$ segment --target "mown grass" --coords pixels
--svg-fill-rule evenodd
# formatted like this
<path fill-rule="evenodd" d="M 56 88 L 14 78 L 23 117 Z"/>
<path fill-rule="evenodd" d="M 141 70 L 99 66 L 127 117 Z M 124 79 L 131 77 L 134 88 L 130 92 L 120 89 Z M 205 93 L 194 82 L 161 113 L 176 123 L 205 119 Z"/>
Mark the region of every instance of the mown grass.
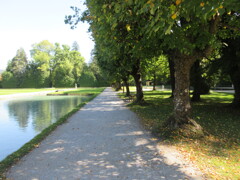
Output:
<path fill-rule="evenodd" d="M 213 179 L 240 179 L 240 109 L 235 109 L 228 105 L 232 102 L 233 94 L 223 93 L 218 93 L 214 92 L 210 94 L 202 96 L 202 102 L 194 103 L 192 104 L 193 108 L 192 114 L 194 119 L 203 127 L 206 133 L 205 137 L 198 139 L 194 139 L 182 137 L 176 135 L 171 137 L 165 138 L 165 141 L 177 147 L 178 150 L 181 151 L 185 158 L 197 164 L 200 169 Z M 145 106 L 141 106 L 134 104 L 130 104 L 129 107 L 141 117 L 141 120 L 144 125 L 156 135 L 160 137 L 164 137 L 165 133 L 162 125 L 172 112 L 173 108 L 172 99 L 170 99 L 171 91 L 152 91 L 150 92 L 144 92 L 145 101 L 149 104 Z"/>
<path fill-rule="evenodd" d="M 92 94 L 92 95 L 83 102 L 73 109 L 73 110 L 62 117 L 57 121 L 42 131 L 41 133 L 34 137 L 34 138 L 24 145 L 18 150 L 6 157 L 4 160 L 0 161 L 0 179 L 5 179 L 5 173 L 7 169 L 17 162 L 24 156 L 35 148 L 39 146 L 39 143 L 43 140 L 53 131 L 60 125 L 61 125 L 67 121 L 67 119 L 75 113 L 88 102 L 92 100 L 93 99 L 105 89 L 103 88 L 92 88 L 94 89 L 89 88 L 88 91 L 88 92 Z M 78 92 L 79 96 L 81 93 Z M 85 90 L 84 93 L 86 92 Z"/>
<path fill-rule="evenodd" d="M 24 89 L 18 88 L 20 89 L 0 89 L 0 95 L 5 95 L 16 94 L 23 93 L 38 92 L 47 91 L 56 90 L 54 89 L 34 89 L 28 88 L 30 89 L 26 88 L 28 89 L 22 88 Z"/>
<path fill-rule="evenodd" d="M 59 91 L 47 94 L 50 95 L 89 95 L 98 94 L 100 89 L 101 92 L 102 90 L 103 92 L 104 88 L 78 88 L 80 89 L 65 91 Z"/>

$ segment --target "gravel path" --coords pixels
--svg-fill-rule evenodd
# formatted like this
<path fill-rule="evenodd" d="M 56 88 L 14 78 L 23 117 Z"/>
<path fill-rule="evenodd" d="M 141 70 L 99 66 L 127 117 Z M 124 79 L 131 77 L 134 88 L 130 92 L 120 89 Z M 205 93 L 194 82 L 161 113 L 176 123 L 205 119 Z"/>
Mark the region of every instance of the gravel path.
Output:
<path fill-rule="evenodd" d="M 75 114 L 63 125 L 59 127 L 40 144 L 40 146 L 23 158 L 7 172 L 7 178 L 15 180 L 88 180 L 96 179 L 109 180 L 120 179 L 118 180 L 134 179 L 138 180 L 183 179 L 202 179 L 201 174 L 189 165 L 185 164 L 177 158 L 178 154 L 173 151 L 162 146 L 157 146 L 157 140 L 152 137 L 149 133 L 142 129 L 138 119 L 134 113 L 124 106 L 124 102 L 117 97 L 115 92 L 108 88 L 105 91 Z"/>

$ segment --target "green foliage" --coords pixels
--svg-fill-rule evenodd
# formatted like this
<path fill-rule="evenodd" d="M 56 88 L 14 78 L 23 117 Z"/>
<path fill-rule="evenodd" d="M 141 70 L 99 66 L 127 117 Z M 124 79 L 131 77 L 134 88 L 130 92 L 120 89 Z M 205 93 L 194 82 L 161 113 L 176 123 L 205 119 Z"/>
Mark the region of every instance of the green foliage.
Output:
<path fill-rule="evenodd" d="M 141 74 L 144 69 L 147 73 L 148 65 L 148 61 L 155 57 L 159 57 L 163 52 L 167 52 L 175 66 L 177 77 L 175 89 L 175 102 L 182 102 L 180 103 L 175 103 L 176 107 L 174 109 L 175 119 L 182 120 L 182 123 L 187 122 L 191 111 L 189 100 L 189 92 L 182 92 L 189 88 L 189 75 L 192 64 L 198 59 L 208 58 L 213 55 L 214 50 L 218 50 L 222 47 L 222 43 L 219 38 L 219 34 L 233 37 L 239 34 L 239 12 L 239 4 L 237 0 L 221 1 L 211 1 L 207 0 L 187 1 L 180 0 L 172 1 L 167 0 L 157 1 L 153 0 L 145 1 L 137 1 L 127 0 L 123 2 L 118 0 L 102 1 L 87 0 L 86 4 L 88 8 L 80 17 L 80 8 L 72 7 L 75 12 L 74 16 L 67 16 L 65 22 L 70 24 L 75 27 L 80 20 L 84 20 L 89 22 L 91 31 L 96 44 L 96 56 L 100 66 L 103 69 L 113 77 L 113 81 L 118 81 L 125 76 L 133 75 L 137 87 L 137 97 L 142 99 L 141 88 Z M 184 118 L 180 118 L 180 114 L 187 116 Z M 228 29 L 227 33 L 223 29 Z M 153 73 L 154 78 L 157 73 Z M 190 110 L 185 113 L 186 109 Z"/>
<path fill-rule="evenodd" d="M 69 87 L 73 87 L 75 83 L 77 83 L 82 72 L 84 63 L 84 60 L 79 51 L 73 50 L 71 51 L 69 46 L 63 45 L 61 49 L 60 44 L 56 44 L 55 47 L 55 55 L 53 59 L 52 75 L 53 85 L 57 87 L 62 87 L 66 86 Z"/>
<path fill-rule="evenodd" d="M 169 82 L 169 78 L 170 74 L 168 64 L 167 57 L 163 55 L 160 55 L 162 56 L 151 58 L 153 59 L 146 60 L 143 68 L 141 69 L 144 69 L 145 78 L 149 80 L 153 80 L 154 78 L 154 76 L 156 76 L 157 84 L 165 84 Z"/>
<path fill-rule="evenodd" d="M 22 83 L 23 83 L 28 61 L 27 62 L 27 57 L 25 52 L 24 49 L 20 48 L 19 50 L 18 48 L 16 55 L 9 63 L 7 69 L 8 72 L 11 72 L 16 80 L 14 83 L 16 84 L 16 87 L 21 87 Z M 8 83 L 11 84 L 13 83 Z M 5 79 L 4 81 L 6 81 Z M 9 88 L 9 85 L 8 86 Z"/>
<path fill-rule="evenodd" d="M 16 87 L 16 80 L 17 82 L 16 77 L 15 79 L 12 73 L 8 71 L 6 71 L 2 73 L 2 86 L 5 88 L 11 88 Z"/>
<path fill-rule="evenodd" d="M 94 85 L 96 81 L 96 79 L 93 73 L 94 72 L 88 71 L 89 70 L 85 68 L 85 69 L 82 75 L 79 80 L 79 83 L 80 87 L 94 87 Z"/>
<path fill-rule="evenodd" d="M 69 87 L 73 87 L 74 85 L 74 78 L 72 72 L 73 68 L 73 64 L 72 64 L 67 60 L 68 61 L 63 61 L 59 62 L 55 68 L 54 67 L 53 74 L 53 82 L 54 86 L 59 87 L 65 87 L 63 86 Z"/>
<path fill-rule="evenodd" d="M 4 88 L 14 88 L 19 87 L 26 88 L 33 87 L 31 88 L 52 87 L 54 86 L 59 87 L 74 87 L 76 83 L 79 86 L 82 80 L 84 86 L 106 86 L 106 81 L 101 71 L 98 66 L 91 62 L 91 68 L 83 76 L 80 81 L 80 78 L 82 75 L 84 64 L 84 59 L 78 50 L 79 48 L 75 42 L 72 49 L 66 45 L 61 45 L 57 43 L 54 45 L 49 42 L 50 41 L 45 40 L 38 43 L 34 44 L 31 51 L 32 61 L 27 61 L 25 53 L 23 49 L 18 50 L 17 54 L 9 64 L 5 73 L 2 79 L 3 84 L 2 84 Z"/>
<path fill-rule="evenodd" d="M 83 70 L 83 72 L 78 82 L 79 86 L 82 87 L 105 87 L 109 85 L 108 82 L 108 81 L 105 75 L 99 67 L 95 60 L 93 62 L 88 65 L 85 64 Z"/>

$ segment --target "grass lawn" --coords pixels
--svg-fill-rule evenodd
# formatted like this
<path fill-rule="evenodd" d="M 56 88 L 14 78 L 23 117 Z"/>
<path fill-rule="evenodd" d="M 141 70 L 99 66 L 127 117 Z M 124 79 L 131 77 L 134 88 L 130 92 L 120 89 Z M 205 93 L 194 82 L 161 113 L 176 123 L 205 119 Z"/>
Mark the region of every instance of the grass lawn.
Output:
<path fill-rule="evenodd" d="M 178 150 L 181 151 L 185 158 L 197 164 L 200 169 L 213 179 L 240 179 L 240 109 L 233 109 L 227 105 L 232 101 L 233 96 L 232 94 L 224 93 L 218 93 L 214 92 L 210 94 L 202 96 L 202 102 L 194 103 L 192 104 L 193 108 L 192 111 L 194 119 L 203 127 L 206 132 L 206 136 L 200 139 L 194 139 L 176 136 L 168 137 L 165 141 L 177 147 Z M 150 130 L 159 137 L 164 137 L 164 131 L 161 127 L 162 123 L 169 117 L 173 109 L 172 99 L 169 99 L 171 92 L 169 91 L 151 91 L 149 92 L 144 92 L 144 98 L 149 104 L 145 106 L 141 106 L 132 104 L 128 105 L 132 110 L 138 114 L 146 128 Z"/>
<path fill-rule="evenodd" d="M 30 89 L 26 88 L 27 89 L 23 88 L 24 89 L 18 88 L 20 89 L 0 89 L 0 95 L 7 95 L 14 94 L 23 93 L 38 92 L 45 91 L 56 90 L 54 89 L 38 89 L 28 88 Z"/>
<path fill-rule="evenodd" d="M 95 94 L 99 92 L 99 90 L 101 91 L 105 88 L 82 88 L 74 89 L 67 91 L 61 91 L 63 89 L 68 89 L 66 88 L 44 88 L 40 89 L 28 88 L 22 88 L 17 89 L 0 89 L 0 95 L 8 95 L 12 94 L 27 93 L 36 92 L 49 91 L 54 90 L 52 91 L 61 90 L 57 92 L 51 93 L 49 94 L 58 94 L 69 95 L 90 94 Z"/>
<path fill-rule="evenodd" d="M 66 91 L 61 91 L 50 93 L 48 94 L 51 95 L 89 95 L 96 94 L 103 91 L 106 88 L 78 88 L 78 89 Z"/>

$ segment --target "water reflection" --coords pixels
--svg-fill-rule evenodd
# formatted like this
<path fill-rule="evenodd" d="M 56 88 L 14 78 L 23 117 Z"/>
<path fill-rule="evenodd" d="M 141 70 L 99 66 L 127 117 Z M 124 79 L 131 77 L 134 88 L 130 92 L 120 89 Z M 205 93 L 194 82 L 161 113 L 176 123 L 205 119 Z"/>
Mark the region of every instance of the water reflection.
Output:
<path fill-rule="evenodd" d="M 0 161 L 4 158 L 9 154 L 17 150 L 24 144 L 34 137 L 34 136 L 53 123 L 61 117 L 70 111 L 79 104 L 86 99 L 86 96 L 78 97 L 80 96 L 33 96 L 29 97 L 21 98 L 6 100 L 0 100 L 0 110 L 1 114 L 0 121 Z"/>

